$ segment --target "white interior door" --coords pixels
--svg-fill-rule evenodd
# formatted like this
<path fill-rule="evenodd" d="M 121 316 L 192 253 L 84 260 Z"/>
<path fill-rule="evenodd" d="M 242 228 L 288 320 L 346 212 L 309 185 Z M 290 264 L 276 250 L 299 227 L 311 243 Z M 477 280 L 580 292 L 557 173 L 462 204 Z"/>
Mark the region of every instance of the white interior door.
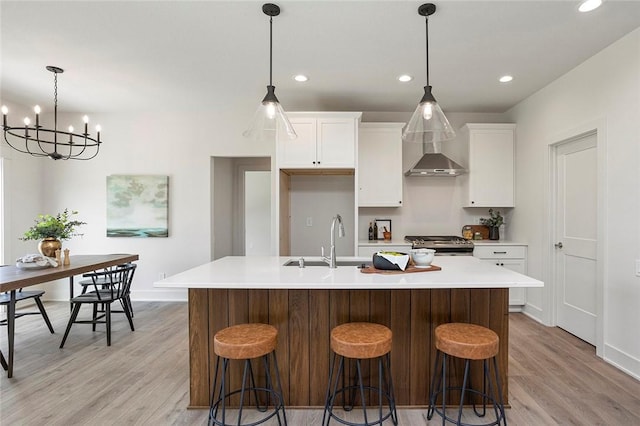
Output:
<path fill-rule="evenodd" d="M 270 198 L 271 182 L 270 171 L 246 171 L 244 179 L 245 183 L 244 217 L 245 231 L 245 256 L 270 255 L 271 235 L 271 202 Z"/>
<path fill-rule="evenodd" d="M 557 325 L 580 338 L 594 345 L 596 344 L 597 292 L 597 163 L 596 134 L 592 133 L 559 145 L 556 150 L 556 242 L 555 257 L 557 294 L 556 303 Z"/>

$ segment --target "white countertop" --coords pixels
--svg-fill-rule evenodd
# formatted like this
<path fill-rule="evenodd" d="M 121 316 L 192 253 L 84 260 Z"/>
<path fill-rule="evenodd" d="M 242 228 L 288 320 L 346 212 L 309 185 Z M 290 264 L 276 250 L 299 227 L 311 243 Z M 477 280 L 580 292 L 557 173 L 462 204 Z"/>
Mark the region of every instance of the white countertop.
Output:
<path fill-rule="evenodd" d="M 334 270 L 326 266 L 308 266 L 303 268 L 282 265 L 290 259 L 298 260 L 298 257 L 256 256 L 252 257 L 236 256 L 229 256 L 188 270 L 154 283 L 154 287 L 183 288 L 258 289 L 422 289 L 543 287 L 543 282 L 499 266 L 482 262 L 473 256 L 437 256 L 432 264 L 442 267 L 442 271 L 435 271 L 399 274 L 363 274 L 356 266 L 340 266 Z M 360 260 L 370 262 L 370 258 L 348 257 L 338 257 L 338 260 Z M 306 261 L 320 260 L 318 257 L 305 257 Z"/>

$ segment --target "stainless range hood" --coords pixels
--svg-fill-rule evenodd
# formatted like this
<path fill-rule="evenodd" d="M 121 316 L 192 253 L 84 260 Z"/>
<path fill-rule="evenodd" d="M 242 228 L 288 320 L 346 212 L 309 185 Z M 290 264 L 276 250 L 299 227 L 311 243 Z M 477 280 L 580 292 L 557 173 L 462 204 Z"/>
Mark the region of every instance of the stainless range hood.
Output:
<path fill-rule="evenodd" d="M 415 165 L 405 172 L 405 176 L 422 176 L 424 177 L 435 176 L 454 177 L 466 173 L 466 170 L 461 166 L 441 153 L 439 152 L 427 152 L 430 150 L 435 151 L 438 147 L 433 144 L 424 143 L 424 154 Z"/>

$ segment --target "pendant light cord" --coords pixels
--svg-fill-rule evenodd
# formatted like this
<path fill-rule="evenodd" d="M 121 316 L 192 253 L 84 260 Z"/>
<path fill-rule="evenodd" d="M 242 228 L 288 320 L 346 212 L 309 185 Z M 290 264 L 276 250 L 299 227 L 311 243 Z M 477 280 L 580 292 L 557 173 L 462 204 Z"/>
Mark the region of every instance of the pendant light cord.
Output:
<path fill-rule="evenodd" d="M 425 16 L 426 34 L 426 86 L 429 86 L 429 41 L 428 20 L 428 16 Z"/>
<path fill-rule="evenodd" d="M 274 17 L 270 16 L 270 62 L 269 69 L 270 77 L 269 84 L 270 86 L 274 85 L 272 83 L 272 24 L 273 18 Z"/>
<path fill-rule="evenodd" d="M 57 152 L 57 138 L 58 134 L 57 127 L 57 108 L 58 102 L 57 81 L 57 72 L 54 72 L 54 152 Z"/>

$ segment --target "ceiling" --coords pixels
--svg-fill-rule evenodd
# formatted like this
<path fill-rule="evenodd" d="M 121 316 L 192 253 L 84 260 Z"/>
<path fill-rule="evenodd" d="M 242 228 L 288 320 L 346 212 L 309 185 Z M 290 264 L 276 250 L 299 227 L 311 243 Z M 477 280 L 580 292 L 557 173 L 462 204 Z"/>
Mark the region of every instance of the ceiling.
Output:
<path fill-rule="evenodd" d="M 53 75 L 44 69 L 47 64 L 66 69 L 57 79 L 60 111 L 94 112 L 156 110 L 178 111 L 235 109 L 249 116 L 266 92 L 269 75 L 268 17 L 261 12 L 262 2 L 230 1 L 0 1 L 1 70 L 1 99 L 50 109 L 53 102 Z M 446 112 L 504 112 L 640 25 L 640 1 L 608 1 L 591 13 L 577 13 L 578 1 L 445 1 L 436 2 L 438 10 L 429 20 L 430 78 L 434 94 Z M 273 20 L 274 57 L 273 80 L 277 94 L 285 110 L 412 111 L 422 95 L 425 78 L 425 21 L 416 11 L 421 1 L 278 1 L 283 12 Z M 309 82 L 299 84 L 291 78 L 298 73 L 308 74 Z M 416 77 L 410 83 L 399 83 L 396 76 L 406 73 Z M 514 76 L 512 83 L 500 84 L 496 79 L 506 73 Z"/>

